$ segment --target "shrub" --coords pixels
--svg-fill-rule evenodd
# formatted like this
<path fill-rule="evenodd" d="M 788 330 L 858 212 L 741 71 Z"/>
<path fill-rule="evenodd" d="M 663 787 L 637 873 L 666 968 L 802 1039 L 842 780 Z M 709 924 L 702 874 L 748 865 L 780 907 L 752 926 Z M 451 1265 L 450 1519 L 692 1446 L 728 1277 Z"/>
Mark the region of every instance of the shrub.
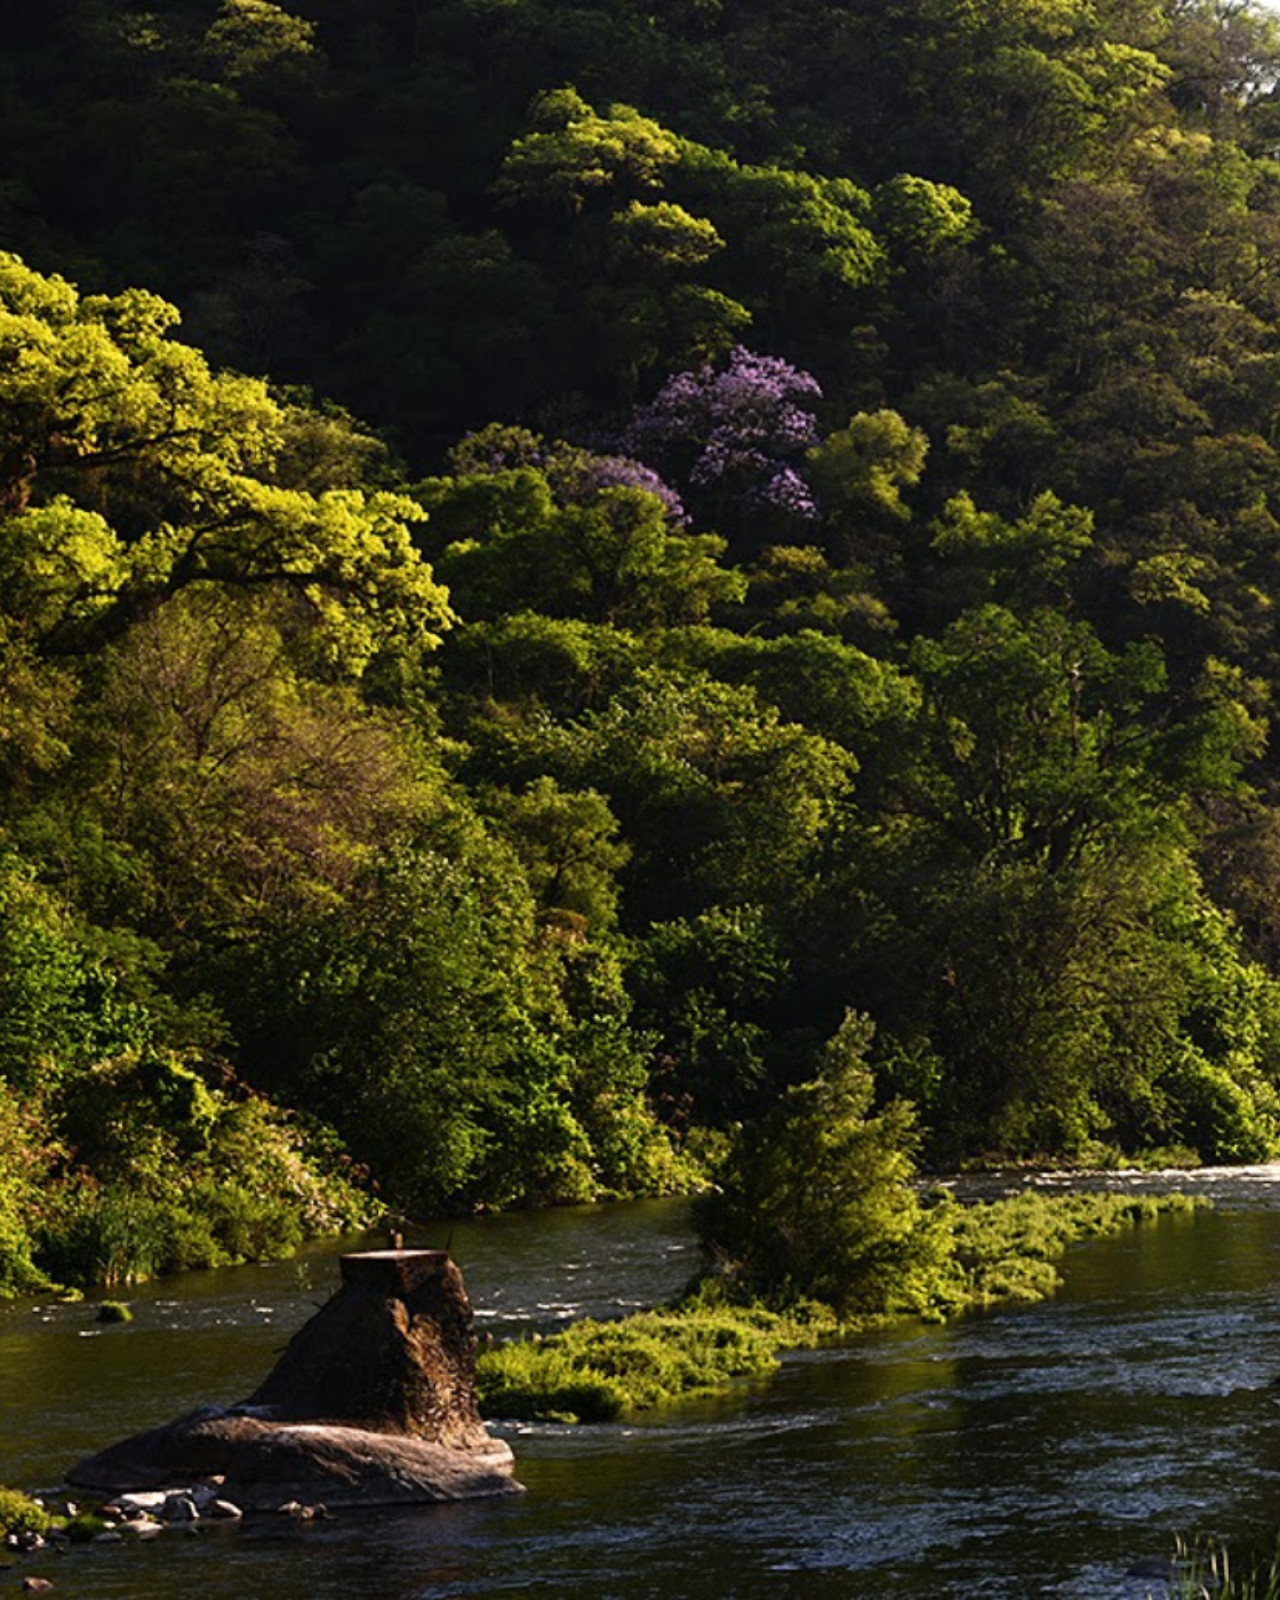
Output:
<path fill-rule="evenodd" d="M 825 1301 L 844 1314 L 923 1305 L 930 1282 L 947 1253 L 945 1213 L 926 1214 L 911 1184 L 915 1136 L 912 1109 L 901 1101 L 872 1117 L 873 1078 L 864 1058 L 873 1031 L 869 1021 L 850 1013 L 829 1045 L 821 1076 L 792 1090 L 778 1108 L 743 1139 L 723 1170 L 721 1191 L 700 1201 L 697 1216 L 704 1240 L 744 1283 L 768 1297 L 809 1296 Z"/>
<path fill-rule="evenodd" d="M 0 1537 L 12 1533 L 47 1533 L 53 1524 L 53 1517 L 39 1502 L 16 1490 L 0 1487 Z"/>

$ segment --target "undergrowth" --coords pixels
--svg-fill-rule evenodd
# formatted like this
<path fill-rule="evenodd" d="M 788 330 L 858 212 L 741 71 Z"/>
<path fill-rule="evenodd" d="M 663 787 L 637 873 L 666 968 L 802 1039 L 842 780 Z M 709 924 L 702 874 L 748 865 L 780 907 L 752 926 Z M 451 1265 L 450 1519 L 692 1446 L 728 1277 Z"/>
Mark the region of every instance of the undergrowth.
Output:
<path fill-rule="evenodd" d="M 0 1539 L 9 1534 L 31 1533 L 44 1535 L 53 1525 L 54 1519 L 41 1503 L 15 1489 L 0 1487 Z"/>

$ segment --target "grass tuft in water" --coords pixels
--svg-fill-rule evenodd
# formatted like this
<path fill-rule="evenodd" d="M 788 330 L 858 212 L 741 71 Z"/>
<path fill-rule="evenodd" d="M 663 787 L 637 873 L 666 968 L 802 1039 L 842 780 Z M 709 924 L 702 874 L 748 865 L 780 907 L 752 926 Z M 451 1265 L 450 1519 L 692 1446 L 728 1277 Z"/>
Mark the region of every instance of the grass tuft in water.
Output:
<path fill-rule="evenodd" d="M 1049 1298 L 1062 1281 L 1056 1264 L 1072 1244 L 1112 1234 L 1172 1212 L 1191 1212 L 1206 1203 L 1180 1194 L 1160 1197 L 1138 1197 L 1104 1193 L 1076 1193 L 1053 1195 L 1027 1191 L 1009 1198 L 970 1206 L 952 1207 L 952 1246 L 949 1265 L 934 1288 L 935 1303 L 944 1313 L 1014 1301 L 1032 1302 Z"/>
<path fill-rule="evenodd" d="M 1242 1557 L 1234 1561 L 1227 1546 L 1215 1541 L 1203 1539 L 1189 1545 L 1179 1538 L 1177 1548 L 1177 1574 L 1170 1588 L 1170 1600 L 1280 1600 L 1280 1534 L 1270 1553 Z"/>
<path fill-rule="evenodd" d="M 760 1306 L 690 1305 L 685 1307 L 642 1312 L 613 1321 L 582 1320 L 550 1338 L 513 1341 L 482 1353 L 477 1364 L 482 1409 L 486 1415 L 525 1420 L 600 1422 L 653 1407 L 667 1400 L 718 1391 L 734 1379 L 766 1375 L 777 1367 L 779 1350 L 816 1341 L 820 1328 L 833 1335 L 838 1329 L 833 1313 L 816 1308 L 808 1324 L 798 1315 L 784 1316 Z"/>

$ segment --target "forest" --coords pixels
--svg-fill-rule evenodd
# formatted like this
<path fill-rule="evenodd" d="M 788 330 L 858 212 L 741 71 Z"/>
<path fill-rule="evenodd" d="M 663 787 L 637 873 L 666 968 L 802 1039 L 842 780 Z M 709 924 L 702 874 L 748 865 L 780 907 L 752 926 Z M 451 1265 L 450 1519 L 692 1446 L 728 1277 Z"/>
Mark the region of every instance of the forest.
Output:
<path fill-rule="evenodd" d="M 1280 655 L 1280 21 L 1240 0 L 269 0 L 49 0 L 0 21 L 0 1293 L 258 1256 L 385 1211 L 408 1216 L 686 1191 L 723 1165 L 788 1151 L 789 1107 L 824 1105 L 935 1171 L 982 1162 L 1257 1162 L 1280 1153 L 1280 758 L 1269 735 Z"/>

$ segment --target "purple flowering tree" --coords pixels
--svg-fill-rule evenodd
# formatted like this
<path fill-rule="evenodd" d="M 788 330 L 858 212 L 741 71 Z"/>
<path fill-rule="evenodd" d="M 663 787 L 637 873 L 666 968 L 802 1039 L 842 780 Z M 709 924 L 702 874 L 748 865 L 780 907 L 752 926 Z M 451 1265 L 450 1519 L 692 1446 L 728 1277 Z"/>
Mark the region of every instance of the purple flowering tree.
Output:
<path fill-rule="evenodd" d="M 584 450 L 564 449 L 548 463 L 547 474 L 553 488 L 564 503 L 577 504 L 588 502 L 598 491 L 616 488 L 630 488 L 643 490 L 655 496 L 663 504 L 669 525 L 685 527 L 689 520 L 680 497 L 652 468 L 630 457 L 618 455 L 597 455 Z"/>
<path fill-rule="evenodd" d="M 780 358 L 760 355 L 739 346 L 732 351 L 723 370 L 708 366 L 672 376 L 652 401 L 636 410 L 622 437 L 623 448 L 645 460 L 654 461 L 717 516 L 748 524 L 768 512 L 808 522 L 820 514 L 813 492 L 799 469 L 805 452 L 819 441 L 813 407 L 823 396 L 816 379 Z"/>
<path fill-rule="evenodd" d="M 655 496 L 663 506 L 670 527 L 687 527 L 689 520 L 679 494 L 654 470 L 639 460 L 620 454 L 600 454 L 562 441 L 546 442 L 542 436 L 517 425 L 494 424 L 466 436 L 449 453 L 450 466 L 459 475 L 485 476 L 522 468 L 532 468 L 542 472 L 560 504 L 578 505 L 590 502 L 600 491 L 617 488 L 640 489 Z"/>

